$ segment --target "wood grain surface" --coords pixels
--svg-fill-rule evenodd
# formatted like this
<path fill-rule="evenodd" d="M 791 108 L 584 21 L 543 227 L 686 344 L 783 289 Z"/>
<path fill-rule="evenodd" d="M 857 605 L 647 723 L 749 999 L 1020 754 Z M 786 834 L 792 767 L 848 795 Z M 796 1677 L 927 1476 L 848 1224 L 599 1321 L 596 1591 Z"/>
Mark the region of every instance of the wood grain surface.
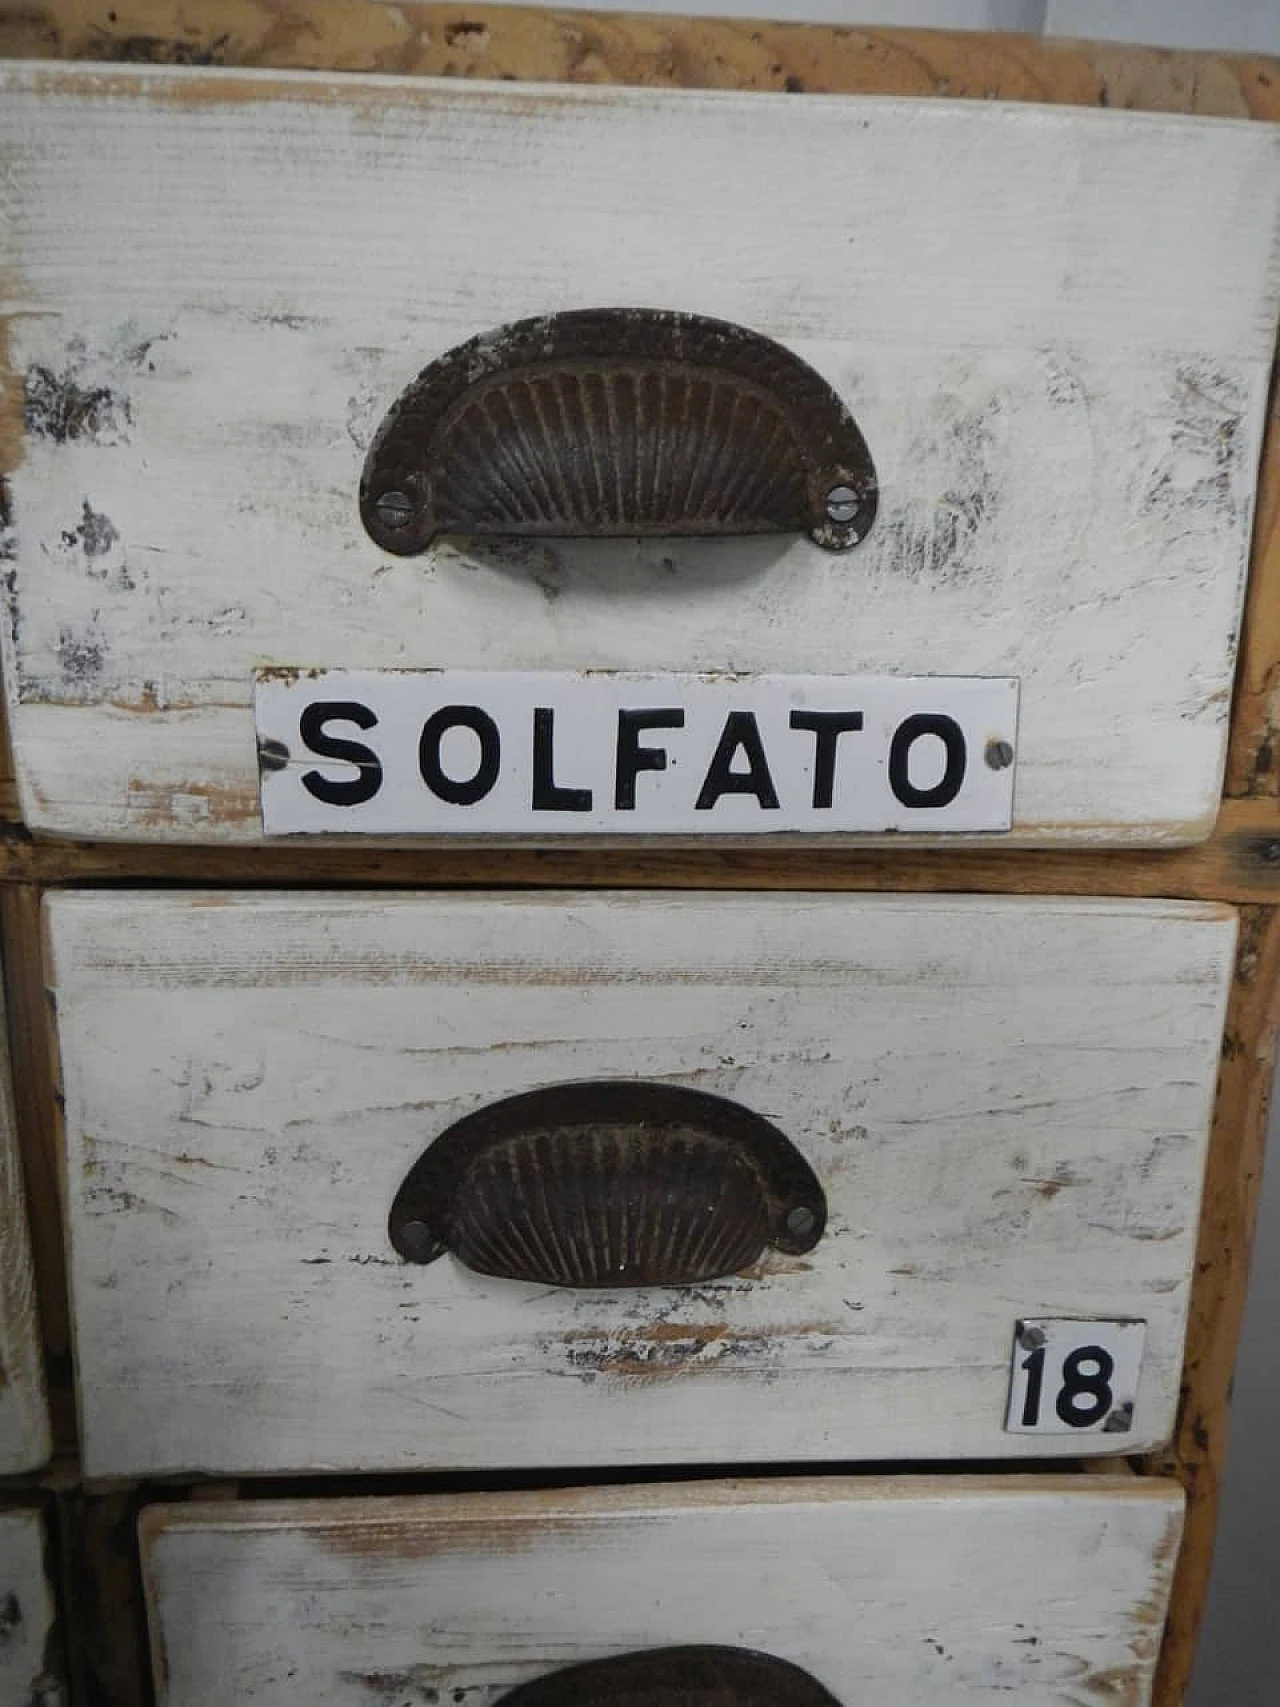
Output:
<path fill-rule="evenodd" d="M 1088 1451 L 1136 1451 L 1164 1443 L 1173 1424 L 1200 1188 L 1235 923 L 1227 908 L 1183 903 L 817 896 L 195 896 L 121 893 L 53 895 L 47 903 L 65 1106 L 65 1185 L 85 1464 L 92 1476 L 610 1464 L 1076 1456 L 1081 1435 L 1003 1432 L 1014 1323 L 1023 1316 L 1144 1318 L 1147 1344 L 1131 1434 L 1093 1434 Z M 423 1149 L 462 1116 L 541 1085 L 635 1079 L 723 1095 L 777 1125 L 816 1171 L 827 1197 L 827 1233 L 804 1258 L 768 1251 L 748 1271 L 693 1287 L 577 1291 L 479 1276 L 452 1259 L 405 1266 L 386 1235 L 391 1201 Z"/>
<path fill-rule="evenodd" d="M 0 1476 L 37 1469 L 49 1455 L 50 1441 L 40 1324 L 37 1306 L 21 1159 L 17 1142 L 9 1053 L 5 1041 L 3 1002 L 0 998 Z"/>
<path fill-rule="evenodd" d="M 490 1707 L 508 1688 L 573 1661 L 665 1645 L 711 1642 L 766 1650 L 805 1669 L 848 1707 L 922 1707 L 1016 1699 L 1020 1707 L 1072 1707 L 1097 1700 L 1146 1707 L 1180 1523 L 1181 1494 L 1174 1484 L 1086 1476 L 900 1479 L 864 1476 L 438 1498 L 156 1507 L 142 1515 L 142 1539 L 158 1690 L 167 1707 L 288 1707 L 302 1698 L 318 1707 L 345 1707 L 355 1698 L 400 1707 L 450 1699 Z"/>
<path fill-rule="evenodd" d="M 1017 676 L 1020 688 L 1012 843 L 1187 843 L 1208 835 L 1217 811 L 1280 275 L 1280 140 L 1263 126 L 1100 111 L 672 91 L 475 88 L 413 79 L 275 79 L 193 69 L 54 69 L 11 63 L 1 71 L 0 140 L 7 162 L 8 360 L 24 391 L 23 435 L 5 446 L 14 517 L 4 663 L 19 791 L 32 829 L 126 841 L 260 841 L 252 692 L 254 667 Z M 364 534 L 354 496 L 376 421 L 419 368 L 467 338 L 526 316 L 630 302 L 709 315 L 770 335 L 813 364 L 854 411 L 879 467 L 880 517 L 849 558 L 799 538 L 437 542 L 422 559 L 392 558 Z M 840 161 L 837 179 L 810 172 L 813 160 Z"/>
<path fill-rule="evenodd" d="M 1212 1557 L 1220 1488 L 1228 1453 L 1231 1384 L 1248 1291 L 1249 1268 L 1280 1035 L 1280 912 L 1273 908 L 1243 909 L 1235 975 L 1228 1010 L 1198 1249 L 1177 1430 L 1172 1451 L 1151 1466 L 1178 1475 L 1188 1493 L 1188 1517 L 1160 1670 L 1156 1701 L 1172 1707 L 1181 1702 L 1190 1683 Z"/>
<path fill-rule="evenodd" d="M 518 884 L 965 889 L 1177 895 L 1263 903 L 1244 915 L 1193 1296 L 1181 1429 L 1174 1458 L 1152 1460 L 1152 1468 L 1180 1467 L 1190 1493 L 1189 1520 L 1156 1700 L 1172 1707 L 1183 1701 L 1202 1606 L 1227 1437 L 1229 1378 L 1244 1301 L 1277 1021 L 1275 1007 L 1280 941 L 1274 905 L 1280 894 L 1280 773 L 1275 744 L 1280 688 L 1280 439 L 1273 411 L 1263 453 L 1250 592 L 1241 648 L 1224 810 L 1215 837 L 1197 849 L 1097 855 L 1011 854 L 950 848 L 941 856 L 892 852 L 653 854 L 601 849 L 582 855 L 488 849 L 479 852 L 154 848 L 32 841 L 19 824 L 10 779 L 0 763 L 0 882 L 4 882 L 12 1022 L 21 1026 L 19 1098 L 33 1109 L 20 1134 L 46 1185 L 33 1202 L 46 1332 L 66 1343 L 60 1236 L 50 1165 L 54 1108 L 42 1051 L 42 971 L 32 922 L 42 882 L 190 881 L 219 883 Z M 180 0 L 120 4 L 2 0 L 0 52 L 10 56 L 400 73 L 697 88 L 750 88 L 1051 102 L 1280 121 L 1280 64 L 1274 60 L 994 35 L 540 12 L 503 7 L 381 5 L 359 0 L 219 0 L 196 10 Z"/>
<path fill-rule="evenodd" d="M 1280 76 L 1269 58 L 1044 39 L 995 32 L 856 27 L 479 5 L 383 4 L 375 0 L 214 0 L 197 8 L 181 0 L 5 0 L 0 7 L 0 56 L 118 62 L 387 73 L 556 82 L 1011 100 L 1280 120 Z"/>

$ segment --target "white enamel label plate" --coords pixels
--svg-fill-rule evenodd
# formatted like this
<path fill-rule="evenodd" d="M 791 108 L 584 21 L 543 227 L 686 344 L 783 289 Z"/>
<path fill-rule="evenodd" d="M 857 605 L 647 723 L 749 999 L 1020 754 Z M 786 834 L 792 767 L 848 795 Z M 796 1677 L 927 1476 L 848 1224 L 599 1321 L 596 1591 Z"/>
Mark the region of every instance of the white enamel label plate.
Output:
<path fill-rule="evenodd" d="M 913 831 L 918 833 L 1008 830 L 1012 821 L 1019 683 L 1013 678 L 857 677 L 438 671 L 319 671 L 279 669 L 258 671 L 254 689 L 265 833 L 728 834 Z"/>

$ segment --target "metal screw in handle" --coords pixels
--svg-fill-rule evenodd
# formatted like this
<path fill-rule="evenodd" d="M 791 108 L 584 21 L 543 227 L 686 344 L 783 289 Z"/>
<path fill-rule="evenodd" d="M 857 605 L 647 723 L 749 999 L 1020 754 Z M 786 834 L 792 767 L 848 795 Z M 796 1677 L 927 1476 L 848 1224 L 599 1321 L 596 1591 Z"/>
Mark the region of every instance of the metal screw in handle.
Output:
<path fill-rule="evenodd" d="M 405 493 L 398 491 L 390 491 L 383 494 L 376 500 L 375 509 L 379 519 L 386 527 L 393 529 L 403 528 L 410 523 L 414 515 L 414 506 L 411 500 Z"/>
<path fill-rule="evenodd" d="M 786 1218 L 786 1227 L 789 1234 L 796 1240 L 804 1240 L 812 1235 L 816 1222 L 815 1214 L 807 1205 L 797 1205 L 791 1209 Z"/>
<path fill-rule="evenodd" d="M 826 499 L 826 513 L 829 520 L 841 524 L 847 524 L 853 521 L 859 509 L 859 498 L 854 489 L 846 485 L 838 485 L 828 491 Z"/>
<path fill-rule="evenodd" d="M 409 1262 L 426 1262 L 436 1253 L 437 1241 L 429 1226 L 420 1220 L 408 1220 L 400 1229 L 399 1242 L 402 1253 Z"/>

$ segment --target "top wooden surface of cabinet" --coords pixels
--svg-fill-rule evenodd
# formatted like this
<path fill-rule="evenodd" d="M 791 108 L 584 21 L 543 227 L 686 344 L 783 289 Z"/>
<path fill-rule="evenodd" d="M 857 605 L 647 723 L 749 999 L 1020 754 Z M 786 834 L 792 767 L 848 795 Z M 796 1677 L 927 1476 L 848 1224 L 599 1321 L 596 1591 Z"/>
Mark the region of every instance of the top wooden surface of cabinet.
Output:
<path fill-rule="evenodd" d="M 456 84 L 420 80 L 12 65 L 4 69 L 6 355 L 24 420 L 10 418 L 13 557 L 3 660 L 23 816 L 35 831 L 135 841 L 262 840 L 251 694 L 256 669 L 557 671 L 1015 678 L 1021 687 L 1012 831 L 1005 843 L 1184 843 L 1208 834 L 1217 813 L 1276 310 L 1280 154 L 1274 129 L 1256 124 L 999 104 Z M 419 369 L 462 341 L 520 317 L 615 305 L 685 311 L 740 323 L 805 359 L 853 412 L 877 467 L 880 515 L 857 549 L 834 553 L 801 536 L 438 542 L 417 558 L 382 551 L 361 526 L 356 487 L 377 424 Z M 768 832 L 769 814 L 745 812 L 733 834 Z M 441 833 L 466 840 L 472 820 L 461 808 Z M 573 833 L 551 815 L 527 839 Z"/>

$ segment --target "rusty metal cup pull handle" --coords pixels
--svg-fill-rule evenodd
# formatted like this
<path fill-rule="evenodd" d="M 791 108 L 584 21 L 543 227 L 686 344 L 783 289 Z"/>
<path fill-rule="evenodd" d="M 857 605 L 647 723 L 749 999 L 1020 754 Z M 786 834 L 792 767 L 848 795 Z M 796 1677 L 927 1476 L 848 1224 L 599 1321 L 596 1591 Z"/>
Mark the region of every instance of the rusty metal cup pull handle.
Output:
<path fill-rule="evenodd" d="M 877 514 L 878 478 L 866 443 L 847 406 L 819 374 L 777 342 L 728 322 L 675 312 L 617 308 L 568 312 L 511 323 L 457 346 L 424 369 L 395 402 L 379 427 L 363 468 L 359 497 L 362 522 L 375 544 L 398 555 L 418 555 L 440 532 L 485 537 L 704 536 L 804 532 L 825 549 L 844 551 L 863 540 Z"/>
<path fill-rule="evenodd" d="M 769 1121 L 729 1100 L 682 1087 L 613 1080 L 569 1083 L 513 1096 L 467 1115 L 446 1130 L 421 1154 L 396 1194 L 388 1220 L 391 1244 L 410 1263 L 431 1263 L 447 1250 L 477 1272 L 544 1284 L 578 1288 L 691 1284 L 738 1272 L 757 1260 L 766 1246 L 799 1255 L 815 1247 L 826 1225 L 826 1200 L 814 1172 L 791 1142 Z"/>
<path fill-rule="evenodd" d="M 731 1646 L 692 1645 L 637 1652 L 573 1665 L 541 1676 L 503 1695 L 494 1707 L 841 1707 L 836 1698 L 800 1667 L 769 1654 Z"/>

